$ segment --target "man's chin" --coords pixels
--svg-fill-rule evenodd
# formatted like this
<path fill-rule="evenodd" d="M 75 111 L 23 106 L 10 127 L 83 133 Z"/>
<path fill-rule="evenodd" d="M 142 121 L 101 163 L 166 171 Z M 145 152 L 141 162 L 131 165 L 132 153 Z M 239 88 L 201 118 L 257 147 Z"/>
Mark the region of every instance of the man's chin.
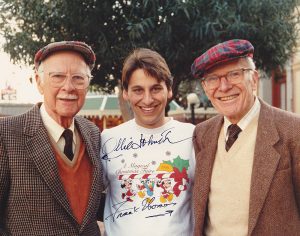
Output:
<path fill-rule="evenodd" d="M 71 119 L 76 115 L 78 111 L 64 111 L 58 114 L 60 115 L 60 116 L 67 119 Z"/>

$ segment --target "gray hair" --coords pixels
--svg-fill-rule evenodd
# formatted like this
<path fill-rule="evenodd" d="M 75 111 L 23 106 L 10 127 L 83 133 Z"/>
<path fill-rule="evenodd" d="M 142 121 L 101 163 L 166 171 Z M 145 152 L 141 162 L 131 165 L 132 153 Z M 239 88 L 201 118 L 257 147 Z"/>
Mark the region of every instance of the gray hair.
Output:
<path fill-rule="evenodd" d="M 252 79 L 254 74 L 256 71 L 256 67 L 254 62 L 252 58 L 250 57 L 244 57 L 239 59 L 239 63 L 246 64 L 248 68 L 252 69 L 249 71 L 247 71 L 247 75 L 246 78 L 247 80 L 251 80 Z"/>
<path fill-rule="evenodd" d="M 244 57 L 240 59 L 240 61 L 244 61 L 248 66 L 250 69 L 255 70 L 256 70 L 256 68 L 255 64 L 253 60 L 253 58 L 249 57 Z"/>
<path fill-rule="evenodd" d="M 42 61 L 37 69 L 36 73 L 36 75 L 37 73 L 40 78 L 42 83 L 44 82 L 44 76 L 43 71 L 44 73 L 44 66 Z"/>

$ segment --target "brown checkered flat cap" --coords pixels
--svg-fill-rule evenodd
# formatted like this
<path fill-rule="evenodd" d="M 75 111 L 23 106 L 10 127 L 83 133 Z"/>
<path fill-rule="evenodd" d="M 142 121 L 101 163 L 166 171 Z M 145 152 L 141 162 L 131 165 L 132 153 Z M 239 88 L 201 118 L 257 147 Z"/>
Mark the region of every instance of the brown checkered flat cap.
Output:
<path fill-rule="evenodd" d="M 191 67 L 191 71 L 194 77 L 198 78 L 202 78 L 206 71 L 218 64 L 223 63 L 235 59 L 245 57 L 249 57 L 253 58 L 254 48 L 252 44 L 249 41 L 241 39 L 235 39 L 227 41 L 218 44 L 209 49 L 199 57 L 195 59 Z"/>
<path fill-rule="evenodd" d="M 95 64 L 96 57 L 94 52 L 91 47 L 86 44 L 86 43 L 78 41 L 60 41 L 62 42 L 57 42 L 51 43 L 40 49 L 35 55 L 34 62 L 36 70 L 37 69 L 42 61 L 46 58 L 51 54 L 58 51 L 74 51 L 80 53 L 84 58 L 86 62 L 90 68 L 92 70 Z"/>

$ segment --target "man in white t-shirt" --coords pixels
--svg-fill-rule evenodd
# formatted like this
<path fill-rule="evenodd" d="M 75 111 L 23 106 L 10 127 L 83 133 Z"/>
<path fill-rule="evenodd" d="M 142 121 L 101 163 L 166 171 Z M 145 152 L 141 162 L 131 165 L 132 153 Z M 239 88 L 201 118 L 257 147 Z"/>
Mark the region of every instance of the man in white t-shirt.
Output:
<path fill-rule="evenodd" d="M 102 131 L 102 140 L 101 157 L 104 169 L 107 193 L 104 215 L 105 230 L 107 235 L 130 236 L 136 235 L 151 236 L 189 236 L 193 234 L 192 193 L 195 159 L 192 141 L 194 125 L 180 122 L 165 116 L 165 108 L 168 102 L 172 97 L 172 77 L 169 69 L 164 59 L 156 52 L 149 49 L 141 48 L 133 51 L 127 58 L 124 63 L 122 74 L 123 98 L 129 102 L 134 113 L 134 119 L 113 128 Z"/>

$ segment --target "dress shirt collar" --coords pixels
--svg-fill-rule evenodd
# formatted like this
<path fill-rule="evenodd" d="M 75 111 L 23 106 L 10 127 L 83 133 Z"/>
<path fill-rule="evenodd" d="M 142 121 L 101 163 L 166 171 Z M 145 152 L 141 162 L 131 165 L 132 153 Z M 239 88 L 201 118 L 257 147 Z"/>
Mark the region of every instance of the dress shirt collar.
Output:
<path fill-rule="evenodd" d="M 259 112 L 261 106 L 259 101 L 257 97 L 255 97 L 255 101 L 252 107 L 248 112 L 237 124 L 241 129 L 243 131 L 254 118 Z M 231 126 L 231 122 L 225 117 L 224 118 L 224 133 L 227 134 L 227 131 L 230 124 Z"/>
<path fill-rule="evenodd" d="M 54 140 L 57 143 L 61 136 L 65 128 L 59 125 L 47 112 L 43 103 L 40 108 L 40 112 L 42 119 L 43 122 L 47 130 L 50 135 Z M 74 134 L 75 126 L 74 125 L 74 117 L 73 120 L 69 128 L 73 133 Z M 75 135 L 73 135 L 73 142 L 76 143 L 76 140 Z"/>

